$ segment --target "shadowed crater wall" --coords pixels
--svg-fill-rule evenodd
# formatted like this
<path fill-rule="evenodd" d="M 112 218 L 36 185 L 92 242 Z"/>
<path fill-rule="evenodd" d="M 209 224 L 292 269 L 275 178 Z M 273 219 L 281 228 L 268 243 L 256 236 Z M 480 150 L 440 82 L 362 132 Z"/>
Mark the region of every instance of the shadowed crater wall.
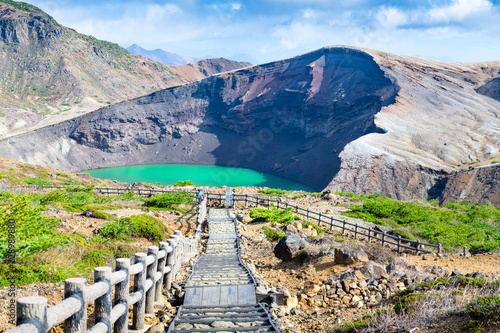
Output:
<path fill-rule="evenodd" d="M 72 120 L 0 142 L 3 157 L 64 169 L 77 170 L 133 164 L 162 163 L 187 163 L 245 167 L 267 172 L 303 183 L 317 190 L 323 190 L 336 175 L 340 165 L 339 154 L 346 144 L 366 134 L 375 132 L 374 116 L 384 106 L 393 103 L 398 89 L 368 54 L 358 50 L 337 47 L 322 49 L 302 56 L 210 77 L 191 84 L 168 89 L 93 112 Z M 230 175 L 212 175 L 216 177 L 230 177 Z"/>

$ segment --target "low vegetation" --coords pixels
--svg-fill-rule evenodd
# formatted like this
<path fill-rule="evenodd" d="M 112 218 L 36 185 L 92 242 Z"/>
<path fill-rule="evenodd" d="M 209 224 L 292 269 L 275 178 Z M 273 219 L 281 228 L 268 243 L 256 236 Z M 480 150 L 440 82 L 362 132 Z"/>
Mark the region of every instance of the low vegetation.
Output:
<path fill-rule="evenodd" d="M 493 332 L 500 324 L 500 281 L 490 281 L 480 278 L 473 278 L 458 276 L 447 278 L 441 278 L 430 282 L 426 282 L 416 285 L 413 289 L 404 291 L 394 298 L 393 304 L 388 307 L 381 309 L 358 320 L 344 324 L 335 332 L 377 332 L 392 327 L 397 327 L 402 331 L 407 331 L 415 327 L 424 327 L 437 324 L 448 317 L 457 317 L 453 320 L 462 320 L 461 330 L 468 332 Z"/>
<path fill-rule="evenodd" d="M 192 186 L 196 185 L 190 180 L 187 180 L 185 181 L 178 181 L 173 185 L 176 186 L 182 187 L 185 186 Z"/>
<path fill-rule="evenodd" d="M 154 217 L 147 214 L 141 214 L 119 219 L 101 210 L 127 207 L 150 209 L 156 205 L 174 209 L 176 204 L 192 204 L 193 196 L 185 192 L 154 196 L 147 200 L 136 196 L 131 192 L 120 195 L 106 197 L 95 194 L 92 186 L 79 187 L 70 186 L 54 191 L 23 194 L 16 194 L 6 191 L 0 192 L 0 263 L 0 286 L 5 286 L 9 284 L 8 278 L 15 274 L 16 284 L 21 285 L 42 281 L 51 282 L 58 282 L 70 277 L 79 276 L 89 277 L 94 267 L 112 264 L 117 257 L 130 257 L 136 252 L 144 250 L 136 240 L 143 239 L 156 243 L 167 239 L 170 233 L 163 223 Z M 99 228 L 97 233 L 90 236 L 79 232 L 68 233 L 63 227 L 59 218 L 49 217 L 45 213 L 49 208 L 85 214 L 108 222 Z M 14 230 L 16 256 L 13 270 L 11 270 L 8 243 L 9 229 Z M 144 203 L 153 204 L 148 208 Z"/>
<path fill-rule="evenodd" d="M 336 194 L 350 197 L 355 203 L 349 205 L 350 211 L 343 214 L 352 217 L 361 218 L 367 221 L 392 228 L 391 234 L 397 234 L 409 239 L 421 238 L 435 244 L 439 243 L 448 248 L 467 246 L 472 252 L 487 252 L 500 249 L 500 208 L 489 204 L 471 204 L 465 201 L 460 203 L 447 202 L 441 208 L 436 201 L 423 201 L 403 202 L 377 194 L 360 196 L 349 193 L 337 192 Z"/>
<path fill-rule="evenodd" d="M 185 212 L 189 211 L 193 209 L 194 202 L 194 198 L 193 194 L 185 191 L 174 193 L 164 193 L 152 196 L 144 201 L 145 205 L 153 209 L 168 210 L 172 210 L 176 209 Z M 189 206 L 189 208 L 183 208 L 183 206 Z"/>

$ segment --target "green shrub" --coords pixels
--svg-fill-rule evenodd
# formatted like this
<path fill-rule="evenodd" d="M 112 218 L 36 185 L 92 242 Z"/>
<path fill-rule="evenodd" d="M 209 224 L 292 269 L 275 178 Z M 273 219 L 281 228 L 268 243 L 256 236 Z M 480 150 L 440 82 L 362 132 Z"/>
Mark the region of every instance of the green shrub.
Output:
<path fill-rule="evenodd" d="M 303 227 L 306 228 L 310 226 L 315 229 L 318 235 L 319 236 L 324 234 L 323 230 L 317 225 L 307 221 L 304 221 L 302 224 Z"/>
<path fill-rule="evenodd" d="M 279 240 L 283 237 L 286 235 L 283 233 L 279 233 L 276 229 L 272 228 L 267 225 L 264 225 L 262 229 L 268 241 L 274 242 Z"/>
<path fill-rule="evenodd" d="M 403 238 L 411 240 L 417 240 L 418 238 L 413 235 L 411 231 L 405 228 L 396 228 L 388 231 L 387 233 L 396 236 L 400 236 Z"/>
<path fill-rule="evenodd" d="M 500 296 L 489 296 L 477 299 L 467 305 L 465 312 L 473 319 L 462 328 L 475 332 L 490 332 L 489 327 L 498 327 L 500 324 Z"/>
<path fill-rule="evenodd" d="M 52 183 L 41 178 L 37 177 L 25 177 L 23 180 L 29 185 L 47 186 L 51 186 L 52 184 Z"/>
<path fill-rule="evenodd" d="M 95 186 L 96 185 L 90 185 L 88 186 L 81 187 L 79 186 L 66 186 L 66 188 L 65 188 L 67 192 L 91 192 L 94 190 Z"/>
<path fill-rule="evenodd" d="M 178 181 L 173 185 L 176 186 L 192 186 L 196 185 L 190 180 L 187 180 L 185 181 Z"/>
<path fill-rule="evenodd" d="M 81 181 L 77 180 L 78 179 L 71 178 L 67 177 L 69 178 L 66 178 L 63 184 L 64 185 L 73 186 L 77 185 L 81 185 L 82 184 Z"/>
<path fill-rule="evenodd" d="M 250 217 L 256 220 L 262 220 L 270 222 L 274 222 L 282 224 L 289 224 L 294 222 L 294 216 L 292 212 L 291 213 L 291 208 L 287 208 L 286 210 L 282 210 L 277 208 L 273 205 L 268 206 L 270 207 L 264 208 L 255 208 L 249 213 Z"/>
<path fill-rule="evenodd" d="M 168 208 L 170 209 L 174 208 L 174 205 L 186 204 L 190 205 L 194 204 L 193 199 L 195 197 L 191 193 L 183 191 L 184 192 L 172 193 L 165 193 L 151 196 L 151 197 L 145 200 L 145 205 L 148 207 Z"/>
<path fill-rule="evenodd" d="M 104 237 L 123 238 L 128 236 L 133 237 L 143 237 L 153 241 L 161 241 L 165 239 L 166 235 L 169 231 L 163 224 L 161 221 L 147 214 L 142 214 L 140 215 L 135 215 L 128 218 L 123 218 L 117 221 L 106 224 L 99 229 L 99 233 Z"/>
<path fill-rule="evenodd" d="M 258 192 L 259 193 L 269 196 L 284 196 L 284 195 L 292 193 L 291 191 L 279 189 L 259 189 Z"/>
<path fill-rule="evenodd" d="M 66 198 L 67 194 L 65 191 L 61 190 L 55 190 L 57 191 L 52 191 L 44 195 L 40 198 L 40 204 L 45 205 L 51 203 L 60 202 L 64 200 Z"/>

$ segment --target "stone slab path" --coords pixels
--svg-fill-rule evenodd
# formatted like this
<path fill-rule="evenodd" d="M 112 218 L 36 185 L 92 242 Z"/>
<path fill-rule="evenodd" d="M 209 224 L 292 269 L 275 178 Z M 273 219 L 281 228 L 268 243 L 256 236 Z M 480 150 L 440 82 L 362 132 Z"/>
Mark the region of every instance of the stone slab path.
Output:
<path fill-rule="evenodd" d="M 236 220 L 228 209 L 211 209 L 207 219 L 209 235 L 206 248 L 206 253 L 200 257 L 193 267 L 193 271 L 186 284 L 185 289 L 184 303 L 167 332 L 280 332 L 274 325 L 266 309 L 256 301 L 255 289 L 257 284 L 251 273 L 241 261 L 239 255 L 239 244 Z"/>

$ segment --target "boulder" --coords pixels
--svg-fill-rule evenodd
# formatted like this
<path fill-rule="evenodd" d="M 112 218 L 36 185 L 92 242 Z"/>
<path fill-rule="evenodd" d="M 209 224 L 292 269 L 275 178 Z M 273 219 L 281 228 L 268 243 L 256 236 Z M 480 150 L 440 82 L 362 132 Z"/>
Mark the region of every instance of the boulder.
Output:
<path fill-rule="evenodd" d="M 364 250 L 360 248 L 357 248 L 353 249 L 335 249 L 335 263 L 338 264 L 343 264 L 347 265 L 356 263 L 361 262 L 365 262 L 369 261 L 368 256 L 364 251 Z"/>
<path fill-rule="evenodd" d="M 289 235 L 280 239 L 280 240 L 274 249 L 274 253 L 276 257 L 285 261 L 289 261 L 295 258 L 299 252 L 301 250 L 310 245 L 298 235 Z"/>
<path fill-rule="evenodd" d="M 297 228 L 290 224 L 289 224 L 280 228 L 280 232 L 286 233 L 284 234 L 286 235 L 297 234 L 298 231 Z"/>
<path fill-rule="evenodd" d="M 447 277 L 450 275 L 450 271 L 447 269 L 443 267 L 437 266 L 426 266 L 425 269 L 427 272 L 431 273 L 440 277 Z"/>
<path fill-rule="evenodd" d="M 382 277 L 383 275 L 387 275 L 387 272 L 385 268 L 381 265 L 377 263 L 370 261 L 366 263 L 360 268 L 360 271 L 364 276 L 373 278 L 374 279 L 378 279 Z"/>

